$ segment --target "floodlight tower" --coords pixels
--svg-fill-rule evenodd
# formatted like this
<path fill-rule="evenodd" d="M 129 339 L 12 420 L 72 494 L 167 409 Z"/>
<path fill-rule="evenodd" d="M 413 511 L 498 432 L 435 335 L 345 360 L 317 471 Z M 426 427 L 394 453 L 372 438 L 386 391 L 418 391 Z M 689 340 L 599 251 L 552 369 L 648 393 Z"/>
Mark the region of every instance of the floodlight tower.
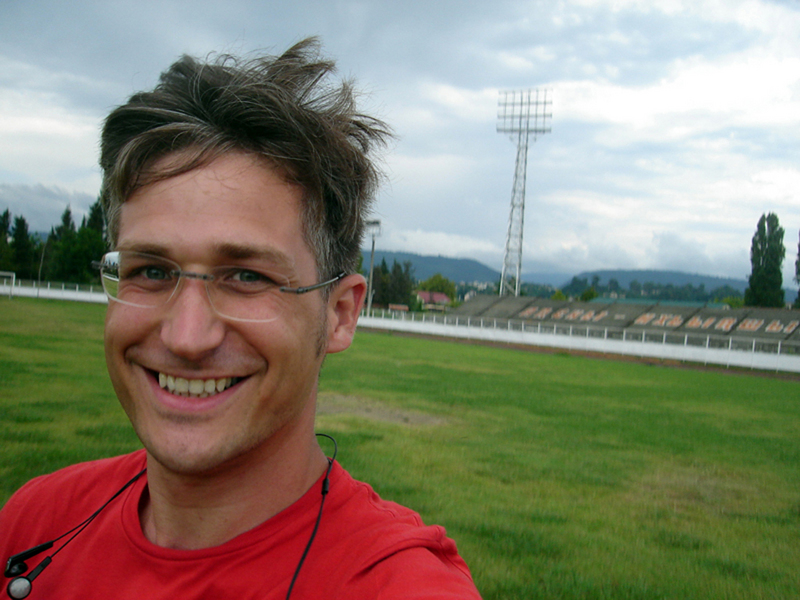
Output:
<path fill-rule="evenodd" d="M 367 309 L 366 316 L 372 316 L 371 313 L 373 289 L 373 275 L 374 265 L 375 243 L 376 237 L 380 235 L 380 228 L 381 224 L 380 220 L 369 220 L 365 222 L 367 232 L 372 238 L 372 243 L 370 259 L 369 275 L 367 299 Z"/>
<path fill-rule="evenodd" d="M 527 154 L 530 137 L 536 142 L 537 136 L 552 132 L 547 123 L 552 117 L 552 90 L 528 89 L 530 90 L 501 91 L 498 100 L 498 113 L 497 132 L 510 134 L 517 143 L 517 152 L 507 237 L 500 283 L 499 295 L 503 296 L 512 293 L 516 296 L 520 295 L 525 193 L 526 187 Z M 512 291 L 510 281 L 511 277 L 515 277 L 515 285 Z"/>

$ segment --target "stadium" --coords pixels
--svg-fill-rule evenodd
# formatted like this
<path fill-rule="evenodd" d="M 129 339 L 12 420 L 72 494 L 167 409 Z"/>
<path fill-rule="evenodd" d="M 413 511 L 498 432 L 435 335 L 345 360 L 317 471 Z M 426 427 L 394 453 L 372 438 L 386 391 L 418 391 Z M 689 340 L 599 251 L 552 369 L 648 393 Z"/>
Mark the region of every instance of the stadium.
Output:
<path fill-rule="evenodd" d="M 363 319 L 363 324 L 368 327 L 462 338 L 611 354 L 636 356 L 777 371 L 800 372 L 800 314 L 793 310 L 754 308 L 728 309 L 662 303 L 650 304 L 554 301 L 542 298 L 478 295 L 446 315 L 413 314 L 390 311 L 374 311 Z"/>

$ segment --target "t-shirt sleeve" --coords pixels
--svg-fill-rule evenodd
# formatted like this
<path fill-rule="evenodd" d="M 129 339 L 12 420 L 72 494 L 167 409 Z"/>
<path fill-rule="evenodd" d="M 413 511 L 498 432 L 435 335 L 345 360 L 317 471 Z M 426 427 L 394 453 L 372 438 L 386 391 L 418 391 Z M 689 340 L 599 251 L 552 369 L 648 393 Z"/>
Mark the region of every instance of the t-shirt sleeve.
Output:
<path fill-rule="evenodd" d="M 397 552 L 385 558 L 353 577 L 344 588 L 340 600 L 480 600 L 480 596 L 464 563 L 457 555 L 452 559 L 446 555 L 438 555 L 429 549 L 417 547 Z"/>

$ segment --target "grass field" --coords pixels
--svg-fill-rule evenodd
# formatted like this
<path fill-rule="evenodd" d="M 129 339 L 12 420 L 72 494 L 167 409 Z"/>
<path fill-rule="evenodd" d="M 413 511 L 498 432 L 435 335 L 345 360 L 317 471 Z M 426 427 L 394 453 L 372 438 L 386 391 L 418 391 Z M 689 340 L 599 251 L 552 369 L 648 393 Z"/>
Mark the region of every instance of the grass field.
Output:
<path fill-rule="evenodd" d="M 341 462 L 355 477 L 370 481 L 382 496 L 416 508 L 427 522 L 443 523 L 460 548 L 485 599 L 735 599 L 800 597 L 800 383 L 745 373 L 708 372 L 554 354 L 544 354 L 360 332 L 351 351 L 328 358 L 322 374 L 318 429 L 338 438 Z M 102 346 L 102 305 L 3 298 L 0 304 L 0 502 L 31 476 L 80 460 L 124 452 L 138 447 L 105 374 Z"/>

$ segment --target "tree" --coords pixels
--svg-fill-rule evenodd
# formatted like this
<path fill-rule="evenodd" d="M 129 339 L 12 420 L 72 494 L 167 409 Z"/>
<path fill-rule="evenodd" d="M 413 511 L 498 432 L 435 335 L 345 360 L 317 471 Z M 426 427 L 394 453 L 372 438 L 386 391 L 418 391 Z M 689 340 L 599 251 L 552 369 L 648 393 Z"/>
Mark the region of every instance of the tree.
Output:
<path fill-rule="evenodd" d="M 23 216 L 18 216 L 14 218 L 11 246 L 13 262 L 13 270 L 17 273 L 17 277 L 21 279 L 34 279 L 35 246 L 34 242 L 29 233 L 27 222 Z"/>
<path fill-rule="evenodd" d="M 97 273 L 92 267 L 92 262 L 100 259 L 107 248 L 103 236 L 103 214 L 100 200 L 99 199 L 91 206 L 88 218 L 84 218 L 76 236 L 73 260 L 74 277 L 73 281 L 79 283 L 88 283 L 97 279 Z"/>
<path fill-rule="evenodd" d="M 562 292 L 569 297 L 579 297 L 586 289 L 590 287 L 588 278 L 584 278 L 582 279 L 575 275 L 570 283 L 562 289 Z"/>
<path fill-rule="evenodd" d="M 798 243 L 798 251 L 796 260 L 795 265 L 795 279 L 794 277 L 795 283 L 800 284 L 800 240 Z M 800 290 L 798 290 L 798 294 L 794 304 L 794 308 L 800 308 Z"/>
<path fill-rule="evenodd" d="M 583 302 L 589 302 L 594 299 L 598 297 L 598 293 L 594 287 L 590 286 L 583 291 L 580 296 L 580 300 Z"/>
<path fill-rule="evenodd" d="M 51 230 L 48 240 L 50 249 L 46 258 L 48 265 L 46 271 L 48 279 L 65 282 L 74 282 L 79 281 L 78 273 L 82 270 L 78 263 L 80 259 L 76 254 L 77 233 L 72 215 L 71 209 L 68 205 L 61 217 L 61 224 Z"/>
<path fill-rule="evenodd" d="M 94 204 L 90 208 L 88 219 L 85 219 L 82 225 L 97 232 L 102 236 L 104 228 L 104 222 L 103 211 L 100 199 L 98 198 Z"/>
<path fill-rule="evenodd" d="M 0 217 L 0 271 L 13 271 L 13 254 L 9 243 L 9 239 L 11 227 L 11 214 L 9 209 L 6 209 L 4 213 Z"/>
<path fill-rule="evenodd" d="M 419 290 L 444 293 L 451 301 L 455 300 L 457 296 L 455 283 L 446 278 L 441 273 L 437 273 L 419 284 Z"/>
<path fill-rule="evenodd" d="M 384 257 L 379 264 L 373 266 L 373 272 L 372 283 L 373 297 L 372 301 L 373 306 L 378 305 L 386 306 L 386 300 L 389 275 L 389 268 Z"/>
<path fill-rule="evenodd" d="M 408 260 L 401 265 L 395 260 L 390 271 L 384 258 L 380 264 L 374 268 L 373 275 L 373 305 L 386 306 L 390 304 L 403 304 L 409 306 L 412 300 L 412 294 L 414 282 L 412 265 Z"/>
<path fill-rule="evenodd" d="M 411 302 L 414 285 L 413 271 L 411 262 L 405 261 L 402 265 L 394 260 L 389 278 L 387 303 L 398 304 L 409 306 Z"/>
<path fill-rule="evenodd" d="M 745 306 L 774 307 L 782 307 L 784 303 L 784 292 L 782 288 L 782 278 L 781 269 L 785 254 L 785 248 L 783 243 L 784 231 L 780 226 L 778 217 L 773 213 L 761 216 L 752 240 L 751 251 L 751 260 L 752 270 L 749 280 L 749 286 L 745 292 Z"/>

